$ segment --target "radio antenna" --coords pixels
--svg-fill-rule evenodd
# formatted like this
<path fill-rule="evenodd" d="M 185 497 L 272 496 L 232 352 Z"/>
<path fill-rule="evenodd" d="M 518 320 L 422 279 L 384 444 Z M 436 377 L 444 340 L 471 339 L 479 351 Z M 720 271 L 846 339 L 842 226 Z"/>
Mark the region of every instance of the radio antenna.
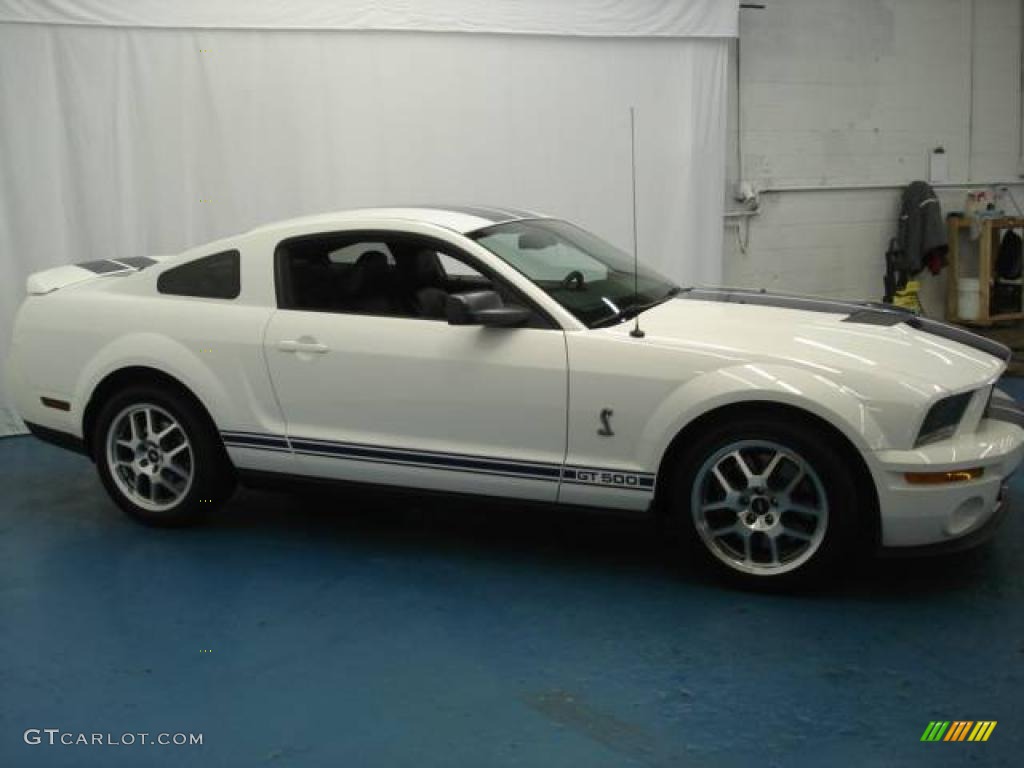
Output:
<path fill-rule="evenodd" d="M 635 107 L 630 106 L 631 158 L 632 206 L 632 225 L 634 260 L 634 308 L 639 307 L 638 276 L 638 248 L 637 215 L 636 163 Z M 643 338 L 646 334 L 640 329 L 639 318 L 639 312 L 636 313 L 634 328 L 629 332 L 633 338 Z"/>

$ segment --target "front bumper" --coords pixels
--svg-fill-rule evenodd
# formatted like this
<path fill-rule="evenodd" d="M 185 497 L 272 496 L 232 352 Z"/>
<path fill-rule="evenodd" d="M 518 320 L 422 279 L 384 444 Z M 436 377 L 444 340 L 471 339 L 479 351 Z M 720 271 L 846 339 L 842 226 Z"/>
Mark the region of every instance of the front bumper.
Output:
<path fill-rule="evenodd" d="M 1024 429 L 1008 421 L 991 418 L 982 420 L 974 433 L 932 445 L 908 451 L 885 451 L 875 454 L 873 472 L 878 490 L 881 528 L 881 547 L 910 550 L 925 548 L 945 551 L 965 548 L 984 540 L 1007 515 L 1006 488 L 1009 477 L 1017 468 L 1024 456 Z M 906 482 L 907 472 L 944 472 L 969 469 L 983 467 L 983 475 L 975 480 L 935 485 L 917 485 Z"/>
<path fill-rule="evenodd" d="M 1008 496 L 1008 483 L 1004 483 L 1002 487 L 993 512 L 984 523 L 963 535 L 934 543 L 915 546 L 882 546 L 878 551 L 879 556 L 887 558 L 929 556 L 952 554 L 965 551 L 981 545 L 990 540 L 1009 516 L 1011 509 Z"/>

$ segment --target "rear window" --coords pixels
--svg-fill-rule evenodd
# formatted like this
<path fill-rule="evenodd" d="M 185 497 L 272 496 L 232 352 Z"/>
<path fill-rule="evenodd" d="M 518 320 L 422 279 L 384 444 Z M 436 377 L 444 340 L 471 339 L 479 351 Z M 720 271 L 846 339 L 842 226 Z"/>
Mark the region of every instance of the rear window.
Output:
<path fill-rule="evenodd" d="M 204 298 L 235 299 L 240 293 L 240 255 L 238 250 L 231 250 L 200 258 L 163 272 L 159 277 L 157 283 L 158 292 L 164 294 Z"/>

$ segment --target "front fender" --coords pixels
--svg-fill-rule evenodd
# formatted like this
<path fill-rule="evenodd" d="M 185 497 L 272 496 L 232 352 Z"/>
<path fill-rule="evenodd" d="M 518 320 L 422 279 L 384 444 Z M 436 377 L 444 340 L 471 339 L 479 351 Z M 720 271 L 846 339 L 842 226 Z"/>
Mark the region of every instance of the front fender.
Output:
<path fill-rule="evenodd" d="M 777 403 L 799 408 L 823 419 L 842 432 L 862 454 L 887 448 L 889 441 L 879 422 L 882 409 L 850 387 L 834 381 L 823 375 L 787 365 L 745 364 L 715 370 L 691 379 L 674 390 L 655 410 L 641 434 L 639 459 L 643 467 L 657 468 L 675 436 L 694 420 L 720 407 L 742 403 L 761 402 Z"/>

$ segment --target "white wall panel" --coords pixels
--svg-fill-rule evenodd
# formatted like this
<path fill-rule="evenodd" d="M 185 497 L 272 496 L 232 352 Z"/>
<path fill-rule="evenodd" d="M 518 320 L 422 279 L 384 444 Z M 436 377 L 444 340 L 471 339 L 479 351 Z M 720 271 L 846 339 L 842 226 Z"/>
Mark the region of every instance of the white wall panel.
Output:
<path fill-rule="evenodd" d="M 1019 0 L 972 0 L 952 0 L 768 0 L 766 10 L 742 11 L 740 27 L 743 176 L 761 187 L 873 184 L 901 185 L 928 176 L 928 155 L 934 146 L 946 147 L 951 183 L 983 183 L 1016 180 L 1018 168 L 1021 21 Z M 737 225 L 743 235 L 743 222 L 727 224 L 723 278 L 730 284 L 876 300 L 881 297 L 885 249 L 895 232 L 899 190 L 884 189 L 873 191 L 834 191 L 764 194 L 761 213 L 751 220 L 748 253 L 737 247 Z M 944 313 L 945 278 L 923 277 L 925 309 L 939 317 Z M 945 211 L 962 208 L 965 190 L 942 190 L 939 195 Z M 739 176 L 737 160 L 730 160 L 730 179 Z"/>

